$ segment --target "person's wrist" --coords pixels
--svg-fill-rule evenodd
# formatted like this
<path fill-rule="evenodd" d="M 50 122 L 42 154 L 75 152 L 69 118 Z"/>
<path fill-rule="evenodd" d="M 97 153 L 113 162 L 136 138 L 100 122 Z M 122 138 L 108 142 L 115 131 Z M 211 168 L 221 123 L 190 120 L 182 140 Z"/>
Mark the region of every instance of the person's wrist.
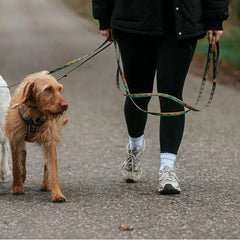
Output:
<path fill-rule="evenodd" d="M 215 21 L 211 20 L 207 20 L 209 21 L 206 21 L 205 26 L 206 26 L 206 30 L 219 30 L 219 31 L 223 30 L 222 21 L 214 20 Z"/>

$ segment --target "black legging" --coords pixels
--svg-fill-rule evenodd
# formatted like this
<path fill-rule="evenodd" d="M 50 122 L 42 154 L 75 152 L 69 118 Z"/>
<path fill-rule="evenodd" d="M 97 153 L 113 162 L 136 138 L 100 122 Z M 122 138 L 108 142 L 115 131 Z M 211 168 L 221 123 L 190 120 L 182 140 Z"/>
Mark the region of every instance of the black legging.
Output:
<path fill-rule="evenodd" d="M 158 92 L 169 94 L 181 99 L 183 90 L 184 82 L 195 50 L 197 39 L 181 41 L 177 40 L 175 34 L 167 34 L 157 37 L 129 33 L 115 30 L 114 34 L 119 46 L 121 54 L 125 76 L 131 93 L 148 93 L 152 92 L 155 73 L 157 70 L 157 88 Z M 160 142 L 161 152 L 177 154 L 183 134 L 185 119 L 185 115 L 174 117 L 162 117 L 160 125 Z M 124 112 L 129 134 L 132 137 L 138 137 L 143 135 L 147 119 L 147 114 L 141 111 L 135 107 L 131 100 L 127 98 L 125 103 Z M 183 107 L 172 101 L 164 98 L 160 98 L 161 111 L 168 112 L 182 111 Z M 141 108 L 147 110 L 150 97 L 146 98 L 133 99 Z"/>

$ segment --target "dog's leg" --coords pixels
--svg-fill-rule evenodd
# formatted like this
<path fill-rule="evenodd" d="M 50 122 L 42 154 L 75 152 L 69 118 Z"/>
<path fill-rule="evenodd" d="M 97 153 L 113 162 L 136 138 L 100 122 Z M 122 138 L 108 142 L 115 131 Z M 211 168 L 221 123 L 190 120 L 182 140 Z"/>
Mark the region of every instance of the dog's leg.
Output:
<path fill-rule="evenodd" d="M 26 149 L 25 142 L 22 150 L 21 148 L 21 156 L 20 154 L 21 158 L 21 167 L 22 179 L 23 183 L 25 182 L 26 178 L 27 171 L 26 170 Z"/>
<path fill-rule="evenodd" d="M 41 191 L 48 191 L 50 190 L 49 183 L 49 178 L 48 174 L 49 176 L 48 172 L 47 165 L 46 163 L 44 166 L 44 172 L 43 181 L 40 188 Z"/>
<path fill-rule="evenodd" d="M 9 142 L 6 138 L 5 147 L 5 161 L 7 173 L 7 177 L 9 177 L 11 174 L 9 167 L 9 163 L 11 159 L 11 155 L 10 150 Z"/>
<path fill-rule="evenodd" d="M 57 161 L 56 143 L 52 142 L 48 145 L 46 153 L 47 157 L 47 168 L 48 170 L 51 189 L 52 198 L 52 202 L 65 202 L 66 200 L 60 189 L 59 180 L 58 178 Z"/>
<path fill-rule="evenodd" d="M 9 152 L 9 148 L 8 143 L 7 141 L 1 143 L 1 151 L 0 168 L 0 179 L 4 182 L 6 182 L 8 177 L 10 174 L 8 163 L 10 154 Z"/>
<path fill-rule="evenodd" d="M 22 169 L 23 169 L 22 163 L 22 159 L 23 155 L 22 153 L 25 149 L 25 142 L 24 142 L 16 144 L 10 143 L 12 154 L 12 164 L 13 178 L 12 191 L 14 195 L 22 194 L 24 193 L 23 186 L 23 173 Z"/>

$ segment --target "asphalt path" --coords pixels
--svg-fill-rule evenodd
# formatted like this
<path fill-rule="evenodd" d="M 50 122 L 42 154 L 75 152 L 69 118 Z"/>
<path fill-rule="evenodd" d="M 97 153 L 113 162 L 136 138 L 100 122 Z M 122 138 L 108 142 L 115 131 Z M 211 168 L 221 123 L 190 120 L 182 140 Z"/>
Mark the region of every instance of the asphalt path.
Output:
<path fill-rule="evenodd" d="M 176 196 L 161 196 L 156 193 L 158 181 L 159 155 L 158 130 L 159 117 L 149 116 L 145 135 L 146 141 L 146 150 L 144 154 L 144 172 L 141 181 L 135 184 L 129 184 L 122 181 L 120 174 L 120 166 L 125 157 L 125 149 L 127 142 L 127 134 L 122 109 L 124 98 L 115 87 L 115 75 L 116 65 L 112 46 L 63 80 L 64 95 L 69 103 L 67 115 L 71 120 L 64 130 L 58 150 L 59 173 L 61 188 L 67 199 L 67 203 L 55 204 L 50 202 L 50 193 L 43 193 L 39 191 L 43 173 L 43 156 L 39 148 L 31 144 L 27 145 L 28 152 L 27 161 L 28 176 L 25 185 L 25 196 L 11 196 L 11 181 L 0 184 L 0 238 L 150 238 L 240 238 L 240 206 L 239 202 L 240 190 L 239 172 L 240 168 L 239 132 L 240 126 L 240 97 L 239 92 L 218 85 L 211 109 L 198 113 L 188 113 L 186 123 L 186 130 L 177 161 L 177 173 L 181 183 L 182 193 Z M 46 69 L 48 70 L 65 62 L 83 55 L 101 44 L 104 39 L 88 24 L 69 10 L 60 0 L 0 0 L 0 73 L 9 84 L 20 81 L 28 74 Z M 194 102 L 201 80 L 189 73 L 185 89 L 185 99 L 189 102 Z M 117 230 L 120 225 L 132 226 L 134 230 L 126 232 Z M 158 109 L 158 101 L 153 99 L 150 107 L 153 111 Z"/>

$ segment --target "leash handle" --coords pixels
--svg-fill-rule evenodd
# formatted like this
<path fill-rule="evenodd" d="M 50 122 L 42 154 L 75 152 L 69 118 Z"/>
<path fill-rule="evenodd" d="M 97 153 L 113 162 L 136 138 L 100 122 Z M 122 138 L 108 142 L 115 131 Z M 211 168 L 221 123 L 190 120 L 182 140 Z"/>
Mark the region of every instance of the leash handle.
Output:
<path fill-rule="evenodd" d="M 212 101 L 214 94 L 216 86 L 217 80 L 217 73 L 219 60 L 220 52 L 219 42 L 216 42 L 216 39 L 214 35 L 213 36 L 209 45 L 206 62 L 205 69 L 202 81 L 197 99 L 195 105 L 198 105 L 203 93 L 206 81 L 209 77 L 209 72 L 211 60 L 213 63 L 212 84 L 212 87 L 210 95 L 206 105 L 205 106 L 206 108 L 209 107 Z"/>

